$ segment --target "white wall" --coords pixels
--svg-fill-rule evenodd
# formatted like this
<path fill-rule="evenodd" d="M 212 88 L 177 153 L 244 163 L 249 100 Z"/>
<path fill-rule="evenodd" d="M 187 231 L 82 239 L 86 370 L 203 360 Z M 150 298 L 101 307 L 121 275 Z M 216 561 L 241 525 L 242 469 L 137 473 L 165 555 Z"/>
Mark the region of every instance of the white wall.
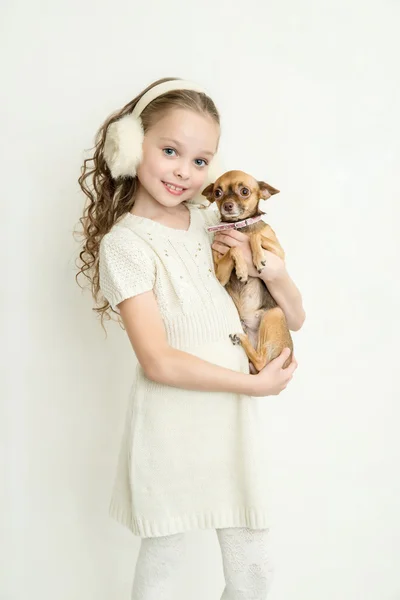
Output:
<path fill-rule="evenodd" d="M 303 292 L 308 321 L 295 338 L 298 372 L 284 395 L 264 400 L 268 406 L 273 547 L 276 573 L 270 600 L 399 600 L 400 520 L 398 343 L 399 339 L 399 113 L 399 3 L 389 0 L 246 2 L 126 1 L 12 1 L 1 5 L 3 94 L 2 125 L 2 239 L 4 246 L 1 310 L 3 324 L 2 399 L 2 507 L 0 600 L 128 600 L 140 540 L 109 519 L 107 510 L 131 378 L 131 351 L 124 332 L 111 324 L 107 341 L 92 312 L 90 292 L 81 293 L 74 280 L 77 245 L 71 234 L 84 204 L 77 184 L 83 148 L 89 148 L 100 122 L 154 79 L 169 75 L 200 81 L 212 91 L 224 118 L 222 147 L 227 167 L 247 170 L 282 190 L 268 205 L 269 216 L 287 253 L 289 271 Z M 214 531 L 189 533 L 189 546 L 179 599 L 218 599 L 223 588 L 222 565 Z"/>

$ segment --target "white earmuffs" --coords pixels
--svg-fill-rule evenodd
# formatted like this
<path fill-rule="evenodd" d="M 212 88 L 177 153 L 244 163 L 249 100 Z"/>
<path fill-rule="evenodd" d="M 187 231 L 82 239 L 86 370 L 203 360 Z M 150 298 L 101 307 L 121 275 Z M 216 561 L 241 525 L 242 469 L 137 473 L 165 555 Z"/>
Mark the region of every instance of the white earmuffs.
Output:
<path fill-rule="evenodd" d="M 105 160 L 113 178 L 135 177 L 143 155 L 142 147 L 144 138 L 143 124 L 140 116 L 145 107 L 158 97 L 168 92 L 178 90 L 192 90 L 208 94 L 200 85 L 184 80 L 173 80 L 156 85 L 143 95 L 131 113 L 110 124 L 107 130 L 103 152 Z M 204 187 L 212 183 L 224 172 L 219 158 L 216 154 L 208 167 L 208 175 Z M 191 200 L 197 203 L 204 204 L 204 197 Z"/>

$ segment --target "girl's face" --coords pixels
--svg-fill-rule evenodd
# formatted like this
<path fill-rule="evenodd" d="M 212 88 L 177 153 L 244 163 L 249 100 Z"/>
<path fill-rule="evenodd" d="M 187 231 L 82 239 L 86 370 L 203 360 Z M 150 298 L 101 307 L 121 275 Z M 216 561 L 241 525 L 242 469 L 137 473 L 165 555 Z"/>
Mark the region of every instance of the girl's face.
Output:
<path fill-rule="evenodd" d="M 166 207 L 174 207 L 182 202 L 190 199 L 203 188 L 207 174 L 209 164 L 217 149 L 220 132 L 218 124 L 211 118 L 186 109 L 174 109 L 169 111 L 146 132 L 143 144 L 143 158 L 137 172 L 140 185 L 154 200 Z"/>

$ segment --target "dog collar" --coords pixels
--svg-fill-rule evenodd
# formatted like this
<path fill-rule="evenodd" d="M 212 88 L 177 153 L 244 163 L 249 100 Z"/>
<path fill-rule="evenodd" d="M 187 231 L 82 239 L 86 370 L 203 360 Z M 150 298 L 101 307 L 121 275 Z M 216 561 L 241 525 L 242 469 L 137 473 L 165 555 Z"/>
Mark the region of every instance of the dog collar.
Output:
<path fill-rule="evenodd" d="M 259 215 L 256 217 L 248 218 L 244 220 L 236 222 L 230 223 L 222 223 L 218 225 L 209 227 L 207 229 L 208 232 L 213 232 L 232 229 L 239 229 L 255 223 L 261 220 L 263 215 Z"/>

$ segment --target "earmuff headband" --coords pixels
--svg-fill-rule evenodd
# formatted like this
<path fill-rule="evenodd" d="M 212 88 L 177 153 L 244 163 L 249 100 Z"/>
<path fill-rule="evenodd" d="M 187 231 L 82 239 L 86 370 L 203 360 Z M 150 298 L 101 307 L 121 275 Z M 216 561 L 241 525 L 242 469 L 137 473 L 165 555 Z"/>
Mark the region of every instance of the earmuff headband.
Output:
<path fill-rule="evenodd" d="M 171 81 L 163 82 L 153 87 L 144 94 L 138 102 L 132 112 L 134 116 L 138 117 L 151 102 L 158 97 L 164 94 L 172 91 L 185 90 L 194 91 L 208 95 L 207 91 L 202 87 L 196 83 L 184 80 L 173 80 Z"/>

